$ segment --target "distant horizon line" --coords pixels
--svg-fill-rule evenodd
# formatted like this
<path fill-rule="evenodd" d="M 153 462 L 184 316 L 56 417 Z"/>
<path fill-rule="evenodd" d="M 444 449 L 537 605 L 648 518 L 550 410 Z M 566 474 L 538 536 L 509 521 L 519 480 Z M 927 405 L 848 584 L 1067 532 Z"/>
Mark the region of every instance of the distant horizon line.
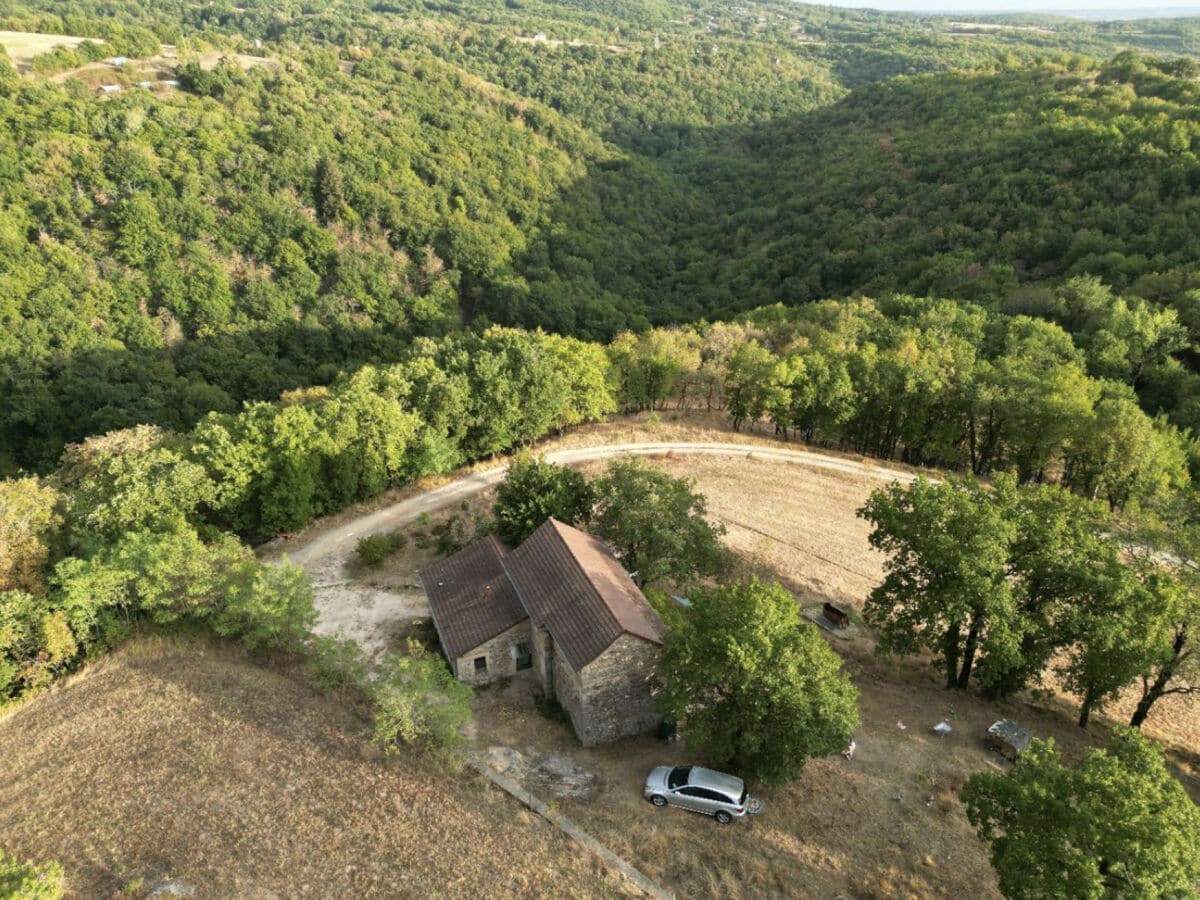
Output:
<path fill-rule="evenodd" d="M 1009 3 L 999 2 L 982 7 L 960 6 L 929 0 L 922 2 L 918 0 L 798 0 L 802 3 L 832 7 L 866 9 L 882 12 L 950 16 L 1010 15 L 1017 14 L 1059 16 L 1083 20 L 1108 19 L 1115 20 L 1167 18 L 1200 18 L 1200 2 L 1169 2 L 1147 8 L 1133 0 L 1122 3 L 1118 0 L 1084 0 L 1076 5 L 1047 8 L 1033 0 L 1019 0 Z M 1065 0 L 1050 0 L 1061 4 Z"/>

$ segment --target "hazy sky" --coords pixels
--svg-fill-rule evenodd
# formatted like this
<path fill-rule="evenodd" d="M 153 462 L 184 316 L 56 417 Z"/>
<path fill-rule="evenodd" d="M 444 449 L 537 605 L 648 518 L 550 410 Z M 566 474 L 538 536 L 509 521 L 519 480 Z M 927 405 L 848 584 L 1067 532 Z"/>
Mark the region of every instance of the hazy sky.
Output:
<path fill-rule="evenodd" d="M 1060 12 L 1117 9 L 1123 11 L 1146 10 L 1148 14 L 1160 14 L 1167 8 L 1176 11 L 1200 14 L 1200 0 L 1151 0 L 1147 3 L 1136 0 L 825 0 L 826 5 L 864 7 L 892 11 L 908 11 L 931 12 L 947 11 L 1004 12 Z M 820 2 L 820 0 L 805 0 L 805 2 Z"/>

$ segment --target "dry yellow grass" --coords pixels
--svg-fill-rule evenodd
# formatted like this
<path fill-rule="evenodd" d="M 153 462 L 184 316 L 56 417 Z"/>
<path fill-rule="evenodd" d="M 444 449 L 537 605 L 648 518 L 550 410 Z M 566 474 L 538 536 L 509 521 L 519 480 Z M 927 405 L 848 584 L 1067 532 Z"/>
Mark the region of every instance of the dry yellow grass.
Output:
<path fill-rule="evenodd" d="M 88 39 L 99 44 L 105 43 L 100 39 L 71 36 L 7 31 L 0 31 L 0 46 L 4 47 L 13 63 L 19 71 L 26 71 L 31 67 L 34 57 L 51 51 L 57 46 L 72 50 Z"/>
<path fill-rule="evenodd" d="M 419 754 L 384 757 L 367 744 L 362 721 L 338 699 L 316 695 L 294 672 L 257 665 L 236 649 L 196 638 L 142 640 L 101 661 L 50 694 L 36 699 L 0 718 L 0 834 L 6 849 L 24 858 L 61 860 L 75 897 L 109 897 L 141 879 L 142 891 L 171 876 L 197 887 L 197 897 L 393 897 L 529 895 L 577 896 L 620 895 L 625 888 L 549 825 L 474 777 L 449 775 Z"/>

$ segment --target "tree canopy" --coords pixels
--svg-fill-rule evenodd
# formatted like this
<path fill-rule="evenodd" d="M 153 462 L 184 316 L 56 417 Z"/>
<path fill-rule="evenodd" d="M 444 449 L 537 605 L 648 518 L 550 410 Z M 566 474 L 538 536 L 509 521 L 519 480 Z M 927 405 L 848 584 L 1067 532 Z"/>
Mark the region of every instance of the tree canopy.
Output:
<path fill-rule="evenodd" d="M 1010 773 L 979 772 L 971 776 L 961 792 L 970 821 L 991 848 L 992 861 L 1005 897 L 1183 897 L 1193 895 L 1200 883 L 1200 810 L 1165 767 L 1161 750 L 1135 731 L 1118 731 L 1104 750 L 1090 750 L 1078 767 L 1065 766 L 1052 742 L 1033 741 Z"/>
<path fill-rule="evenodd" d="M 831 754 L 844 748 L 858 724 L 857 691 L 841 668 L 841 660 L 810 623 L 801 621 L 795 599 L 780 585 L 752 581 L 690 594 L 691 607 L 668 634 L 663 650 L 661 708 L 681 724 L 688 744 L 718 766 L 729 766 L 751 780 L 779 784 L 797 778 L 807 758 Z"/>

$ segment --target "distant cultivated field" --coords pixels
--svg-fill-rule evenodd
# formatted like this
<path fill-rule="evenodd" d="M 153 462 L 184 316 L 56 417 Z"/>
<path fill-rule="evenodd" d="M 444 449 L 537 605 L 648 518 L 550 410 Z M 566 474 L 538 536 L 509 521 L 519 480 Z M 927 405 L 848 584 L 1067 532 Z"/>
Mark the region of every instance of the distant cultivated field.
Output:
<path fill-rule="evenodd" d="M 91 40 L 102 45 L 102 40 L 82 37 L 34 33 L 0 31 L 0 42 L 19 71 L 25 71 L 30 68 L 34 57 L 48 52 L 60 46 L 73 50 L 86 40 Z"/>
<path fill-rule="evenodd" d="M 622 896 L 625 888 L 556 829 L 477 777 L 451 775 L 420 754 L 383 755 L 367 742 L 366 725 L 341 698 L 319 696 L 291 669 L 257 665 L 236 648 L 199 638 L 140 639 L 83 671 L 56 690 L 0 717 L 0 845 L 24 859 L 58 859 L 65 868 L 71 897 L 143 896 L 171 878 L 195 889 L 194 897 L 345 897 Z"/>

